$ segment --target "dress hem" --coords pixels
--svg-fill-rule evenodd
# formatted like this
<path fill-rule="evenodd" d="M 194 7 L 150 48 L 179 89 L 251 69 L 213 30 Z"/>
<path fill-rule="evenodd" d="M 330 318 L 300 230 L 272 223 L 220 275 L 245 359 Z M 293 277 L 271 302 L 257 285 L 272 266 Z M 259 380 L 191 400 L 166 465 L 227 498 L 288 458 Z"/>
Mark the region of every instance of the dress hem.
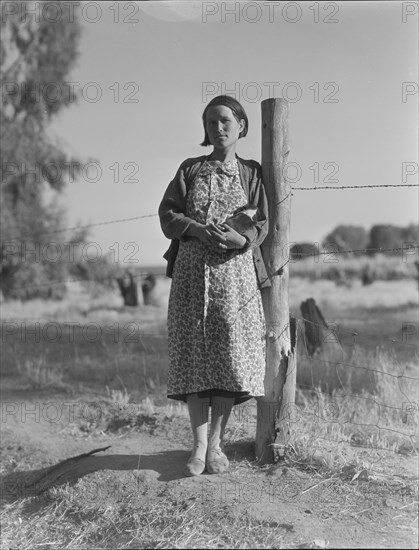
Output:
<path fill-rule="evenodd" d="M 181 394 L 168 394 L 166 398 L 170 399 L 182 401 L 186 403 L 189 395 L 197 394 L 199 398 L 212 397 L 234 397 L 234 401 L 233 406 L 243 403 L 255 397 L 257 397 L 247 392 L 237 392 L 218 389 L 211 389 L 197 392 L 193 392 Z"/>

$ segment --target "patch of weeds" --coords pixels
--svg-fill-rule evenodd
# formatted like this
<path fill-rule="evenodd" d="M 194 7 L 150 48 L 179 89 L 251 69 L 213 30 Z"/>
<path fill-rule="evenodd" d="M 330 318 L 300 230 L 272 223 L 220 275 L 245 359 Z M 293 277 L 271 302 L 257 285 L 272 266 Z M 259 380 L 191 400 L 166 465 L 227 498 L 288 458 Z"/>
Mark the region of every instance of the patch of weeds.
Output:
<path fill-rule="evenodd" d="M 19 363 L 17 369 L 19 375 L 24 385 L 26 385 L 27 389 L 68 389 L 68 384 L 64 382 L 62 373 L 55 368 L 47 364 L 45 357 L 39 357 L 41 358 L 25 359 L 23 363 Z"/>

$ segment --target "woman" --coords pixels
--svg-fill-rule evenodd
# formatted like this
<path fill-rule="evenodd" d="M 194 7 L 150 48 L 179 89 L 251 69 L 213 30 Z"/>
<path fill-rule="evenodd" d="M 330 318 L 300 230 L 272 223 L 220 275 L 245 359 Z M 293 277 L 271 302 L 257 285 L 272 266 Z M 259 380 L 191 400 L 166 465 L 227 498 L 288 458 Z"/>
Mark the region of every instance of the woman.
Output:
<path fill-rule="evenodd" d="M 185 160 L 167 189 L 159 208 L 160 222 L 164 235 L 173 241 L 164 257 L 168 260 L 167 275 L 172 277 L 168 309 L 168 334 L 170 366 L 168 376 L 168 397 L 187 402 L 194 441 L 194 448 L 184 470 L 185 475 L 199 475 L 207 468 L 208 473 L 220 473 L 228 468 L 228 460 L 222 449 L 224 431 L 233 405 L 264 394 L 265 354 L 265 323 L 259 288 L 270 286 L 259 248 L 268 231 L 268 209 L 259 163 L 244 160 L 235 155 L 238 139 L 246 136 L 248 129 L 247 115 L 238 101 L 228 96 L 218 96 L 206 106 L 203 115 L 205 138 L 201 145 L 214 147 L 210 155 Z M 222 223 L 235 211 L 249 203 L 259 208 L 258 221 L 241 233 Z M 210 405 L 211 417 L 209 440 L 207 432 Z"/>

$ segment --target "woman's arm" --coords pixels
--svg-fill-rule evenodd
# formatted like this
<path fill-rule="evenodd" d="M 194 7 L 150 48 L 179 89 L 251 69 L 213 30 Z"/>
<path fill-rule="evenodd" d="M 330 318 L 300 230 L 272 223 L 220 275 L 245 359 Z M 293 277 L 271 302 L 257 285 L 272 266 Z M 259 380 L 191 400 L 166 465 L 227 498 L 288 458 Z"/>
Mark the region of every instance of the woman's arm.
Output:
<path fill-rule="evenodd" d="M 217 244 L 218 236 L 210 226 L 201 224 L 186 215 L 186 197 L 187 193 L 185 169 L 188 161 L 186 160 L 180 166 L 174 179 L 169 183 L 158 210 L 162 230 L 165 236 L 170 239 L 174 239 L 185 240 L 185 238 L 197 238 L 205 244 L 211 246 Z"/>
<path fill-rule="evenodd" d="M 169 183 L 159 207 L 158 212 L 160 219 L 160 225 L 165 236 L 170 239 L 182 239 L 187 236 L 196 236 L 196 231 L 199 231 L 200 224 L 191 218 L 185 215 L 186 205 L 186 196 L 187 192 L 185 176 L 185 172 L 186 160 L 180 166 L 173 180 Z"/>
<path fill-rule="evenodd" d="M 259 246 L 267 236 L 269 228 L 269 217 L 268 204 L 265 190 L 262 181 L 262 174 L 260 165 L 255 162 L 250 178 L 249 187 L 250 202 L 259 208 L 260 215 L 260 219 L 250 228 L 241 234 L 246 238 L 247 244 L 244 246 L 243 251 Z"/>

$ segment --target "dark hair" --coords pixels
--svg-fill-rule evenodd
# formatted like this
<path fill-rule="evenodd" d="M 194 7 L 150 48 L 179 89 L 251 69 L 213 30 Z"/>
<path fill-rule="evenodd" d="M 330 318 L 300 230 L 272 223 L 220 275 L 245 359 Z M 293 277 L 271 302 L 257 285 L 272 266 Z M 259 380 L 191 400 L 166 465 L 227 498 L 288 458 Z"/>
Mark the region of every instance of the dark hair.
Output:
<path fill-rule="evenodd" d="M 225 95 L 221 95 L 212 99 L 206 106 L 204 111 L 202 117 L 204 128 L 204 141 L 199 145 L 206 146 L 211 145 L 206 129 L 206 118 L 207 112 L 210 107 L 220 105 L 225 106 L 231 109 L 235 118 L 238 122 L 242 119 L 245 121 L 244 128 L 239 135 L 239 139 L 247 135 L 249 125 L 248 118 L 244 109 L 240 103 L 234 98 L 230 96 Z"/>

